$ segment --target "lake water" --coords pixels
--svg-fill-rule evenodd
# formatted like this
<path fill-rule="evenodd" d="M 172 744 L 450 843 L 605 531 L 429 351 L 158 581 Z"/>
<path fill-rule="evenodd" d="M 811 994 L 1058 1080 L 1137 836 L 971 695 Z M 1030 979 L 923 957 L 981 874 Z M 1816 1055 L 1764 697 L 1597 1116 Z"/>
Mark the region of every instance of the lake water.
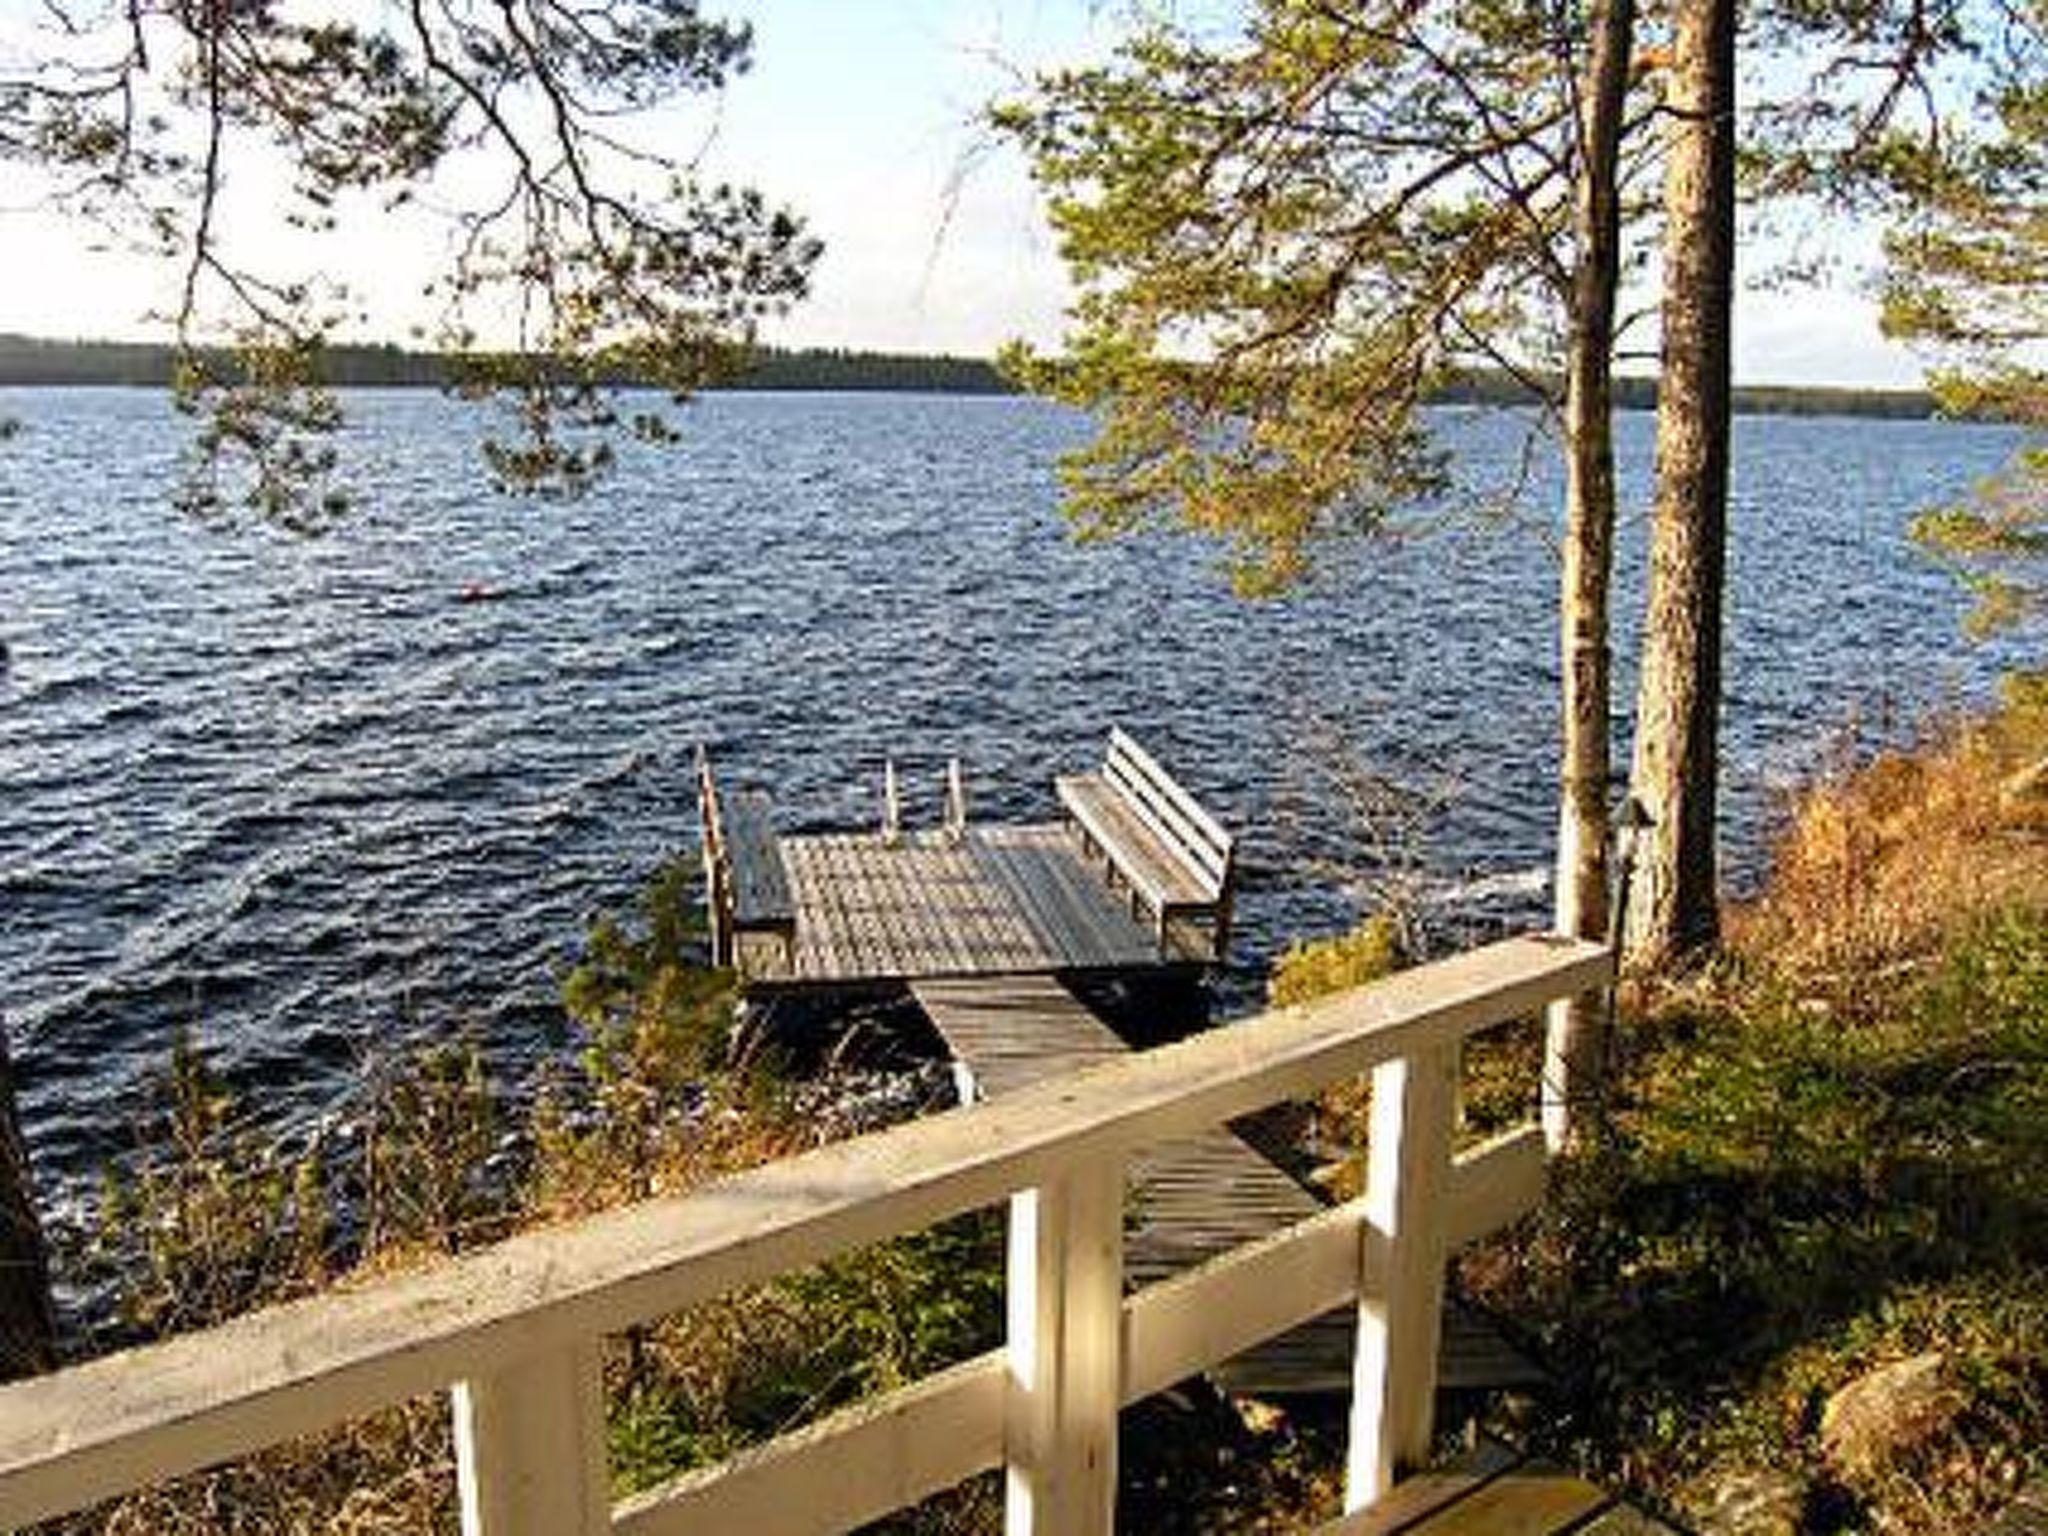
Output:
<path fill-rule="evenodd" d="M 568 506 L 511 501 L 482 490 L 464 409 L 427 393 L 356 396 L 348 443 L 361 505 L 345 529 L 321 539 L 194 527 L 166 504 L 186 426 L 150 391 L 0 392 L 22 429 L 0 451 L 0 793 L 0 990 L 33 1151 L 50 1192 L 70 1198 L 98 1160 L 129 1145 L 136 1097 L 180 1029 L 199 1039 L 267 1116 L 304 1116 L 331 1102 L 373 1047 L 417 1032 L 473 1031 L 512 1075 L 563 1038 L 555 991 L 591 912 L 627 901 L 659 861 L 693 845 L 692 747 L 704 742 L 730 776 L 770 786 L 792 827 L 870 821 L 885 753 L 903 765 L 910 817 L 937 820 L 944 759 L 962 758 L 977 816 L 1049 817 L 1052 774 L 1089 763 L 1111 721 L 1133 730 L 1248 839 L 1236 999 L 1284 938 L 1348 922 L 1365 889 L 1316 866 L 1356 839 L 1325 772 L 1332 728 L 1370 768 L 1425 787 L 1455 786 L 1427 837 L 1432 902 L 1442 918 L 1538 919 L 1553 818 L 1555 570 L 1542 530 L 1556 499 L 1554 464 L 1538 458 L 1525 516 L 1348 549 L 1296 598 L 1251 606 L 1229 597 L 1210 550 L 1182 538 L 1075 548 L 1058 521 L 1053 459 L 1084 433 L 1078 417 L 1029 400 L 898 396 L 718 396 L 690 409 L 682 447 L 630 457 L 601 494 Z M 1847 721 L 1895 737 L 1928 711 L 1980 701 L 2011 654 L 1958 640 L 1959 594 L 1903 543 L 1905 519 L 1996 466 L 2013 440 L 1998 428 L 1755 418 L 1738 429 L 1726 738 L 1726 840 L 1736 878 L 1754 878 L 1775 797 L 1822 758 Z M 1474 480 L 1492 483 L 1518 459 L 1526 417 L 1445 412 L 1440 424 Z M 1640 600 L 1640 512 L 1624 542 L 1620 603 L 1625 671 Z M 1631 415 L 1621 432 L 1632 505 L 1645 497 L 1651 420 Z"/>

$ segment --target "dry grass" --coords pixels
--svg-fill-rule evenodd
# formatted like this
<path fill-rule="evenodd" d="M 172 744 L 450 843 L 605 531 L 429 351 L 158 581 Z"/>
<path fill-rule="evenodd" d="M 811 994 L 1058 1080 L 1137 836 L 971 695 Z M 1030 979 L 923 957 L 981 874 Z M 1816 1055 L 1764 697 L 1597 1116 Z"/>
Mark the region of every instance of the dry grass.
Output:
<path fill-rule="evenodd" d="M 95 1510 L 35 1528 L 67 1536 L 328 1536 L 423 1536 L 457 1530 L 453 1449 L 447 1401 L 437 1396 L 389 1410 L 326 1433 L 275 1447 L 232 1464 L 149 1489 Z"/>
<path fill-rule="evenodd" d="M 100 1346 L 158 1339 L 327 1287 L 361 1285 L 484 1241 L 704 1183 L 867 1127 L 839 1113 L 832 1081 L 798 1087 L 722 1060 L 733 1016 L 730 978 L 688 964 L 681 881 L 658 880 L 643 934 L 604 923 L 567 994 L 586 1031 L 586 1049 L 525 1109 L 501 1103 L 474 1049 L 458 1046 L 408 1052 L 366 1075 L 359 1139 L 342 1158 L 287 1155 L 245 1129 L 238 1105 L 195 1053 L 181 1048 L 169 1065 L 147 1156 L 109 1184 L 93 1273 L 120 1297 L 122 1317 Z M 628 1488 L 719 1457 L 993 1335 L 989 1295 L 955 1284 L 977 1269 L 993 1274 L 985 1224 L 955 1224 L 645 1326 L 605 1343 L 614 1467 Z M 66 1536 L 213 1536 L 289 1532 L 368 1536 L 456 1529 L 454 1471 L 447 1402 L 436 1395 L 48 1524 Z M 523 1172 L 506 1169 L 506 1145 L 524 1147 Z M 936 1294 L 941 1281 L 966 1300 Z"/>
<path fill-rule="evenodd" d="M 2010 793 L 2008 785 L 2048 755 L 2048 684 L 2025 677 L 2008 683 L 2006 706 L 1990 719 L 1947 726 L 1918 750 L 1885 753 L 1865 762 L 1850 760 L 1799 795 L 1787 828 L 1772 849 L 1771 878 L 1759 899 L 1729 911 L 1728 940 L 1735 954 L 1785 975 L 1844 978 L 1854 971 L 1876 984 L 1929 958 L 1956 929 L 1981 913 L 2048 894 L 2048 792 Z"/>
<path fill-rule="evenodd" d="M 307 1258 L 304 1232 L 315 1197 L 294 1180 L 295 1199 L 282 1201 L 276 1172 L 249 1141 L 174 1141 L 137 1176 L 118 1212 L 148 1235 L 121 1257 L 129 1337 L 161 1336 L 206 1326 L 240 1311 L 326 1287 L 362 1285 L 443 1258 L 452 1248 L 632 1199 L 649 1183 L 675 1188 L 780 1155 L 814 1139 L 819 1131 L 763 1109 L 743 1120 L 714 1106 L 702 1134 L 678 1116 L 667 1139 L 647 1147 L 652 1168 L 604 1155 L 590 1137 L 560 1129 L 539 1138 L 531 1189 L 502 1189 L 486 1214 L 475 1195 L 451 1196 L 474 1183 L 474 1118 L 426 1112 L 420 1082 L 446 1084 L 447 1074 L 430 1060 L 423 1069 L 393 1072 L 402 1089 L 379 1105 L 376 1116 L 391 1134 L 375 1144 L 402 1201 L 378 1194 L 360 1213 L 361 1228 L 350 1251 Z M 270 1536 L 390 1536 L 456 1530 L 453 1455 L 447 1401 L 438 1394 L 38 1527 L 69 1536 Z M 713 1360 L 735 1334 L 705 1321 L 693 1332 L 698 1356 Z M 641 1351 L 623 1342 L 613 1345 L 607 1375 L 622 1383 L 640 1367 Z M 393 1147 L 405 1147 L 402 1180 Z M 365 1186 L 355 1183 L 348 1198 L 361 1201 Z"/>
<path fill-rule="evenodd" d="M 1769 1470 L 1796 1488 L 1802 1531 L 1976 1531 L 2024 1477 L 2048 1471 L 2048 1020 L 2048 843 L 2039 806 L 2005 787 L 2048 748 L 2048 712 L 2021 686 L 1998 717 L 1830 775 L 1795 805 L 1766 889 L 1728 919 L 1729 951 L 1706 971 L 1634 998 L 1610 1138 L 1569 1170 L 1559 1198 L 1527 1231 L 1467 1258 L 1466 1283 L 1519 1319 L 1565 1380 L 1559 1449 L 1692 1521 L 1705 1518 L 1730 1478 Z M 1938 1351 L 1964 1406 L 1953 1422 L 1876 1471 L 1830 1466 L 1819 1436 L 1820 1406 L 1863 1371 L 1926 1351 Z"/>

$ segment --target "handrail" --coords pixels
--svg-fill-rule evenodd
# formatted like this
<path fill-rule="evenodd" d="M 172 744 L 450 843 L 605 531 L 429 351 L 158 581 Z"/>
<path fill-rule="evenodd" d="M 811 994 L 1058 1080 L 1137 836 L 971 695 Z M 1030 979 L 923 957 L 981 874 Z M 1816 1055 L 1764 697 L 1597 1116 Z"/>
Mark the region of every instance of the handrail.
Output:
<path fill-rule="evenodd" d="M 1602 985 L 1612 970 L 1607 950 L 1583 941 L 1537 936 L 1499 943 L 1313 1004 L 1287 1008 L 961 1109 L 764 1166 L 697 1190 L 530 1233 L 413 1274 L 258 1312 L 216 1328 L 0 1388 L 0 1526 L 10 1528 L 342 1421 L 427 1391 L 453 1388 L 466 1531 L 483 1536 L 681 1529 L 660 1503 L 606 1504 L 599 1336 L 1006 1197 L 1011 1200 L 1010 1340 L 994 1426 L 988 1381 L 970 1372 L 934 1401 L 955 1413 L 967 1452 L 997 1446 L 1012 1466 L 1012 1529 L 1105 1531 L 1116 1402 L 1165 1357 L 1190 1370 L 1211 1362 L 1161 1344 L 1212 1312 L 1156 1300 L 1180 1284 L 1242 1286 L 1242 1265 L 1262 1261 L 1277 1282 L 1294 1266 L 1237 1256 L 1120 1300 L 1122 1171 L 1132 1153 L 1370 1068 L 1376 1072 L 1374 1144 L 1366 1198 L 1274 1240 L 1360 1254 L 1350 1290 L 1361 1297 L 1360 1394 L 1354 1413 L 1353 1497 L 1376 1497 L 1397 1461 L 1423 1449 L 1445 1245 L 1527 1205 L 1536 1143 L 1523 1134 L 1460 1164 L 1449 1157 L 1451 1064 L 1466 1034 Z M 888 1486 L 911 1497 L 951 1467 L 904 1463 Z M 835 1492 L 798 1477 L 782 1494 L 815 1502 Z M 715 1472 L 679 1482 L 677 1499 L 699 1498 Z"/>
<path fill-rule="evenodd" d="M 735 905 L 730 860 L 726 847 L 721 798 L 705 746 L 698 745 L 695 752 L 700 826 L 700 835 L 711 960 L 714 965 L 727 966 L 734 962 Z"/>

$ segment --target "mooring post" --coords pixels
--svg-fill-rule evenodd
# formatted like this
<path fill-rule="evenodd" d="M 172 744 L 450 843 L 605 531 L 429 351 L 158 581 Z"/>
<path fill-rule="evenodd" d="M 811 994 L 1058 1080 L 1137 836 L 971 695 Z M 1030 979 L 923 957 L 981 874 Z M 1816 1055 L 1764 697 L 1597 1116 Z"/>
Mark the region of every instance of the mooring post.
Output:
<path fill-rule="evenodd" d="M 881 836 L 885 844 L 893 846 L 901 840 L 901 818 L 897 771 L 892 758 L 885 757 L 883 784 L 883 809 L 881 829 Z"/>
<path fill-rule="evenodd" d="M 964 787 L 959 758 L 949 758 L 947 771 L 946 796 L 945 834 L 949 842 L 957 843 L 965 837 L 967 815 Z"/>

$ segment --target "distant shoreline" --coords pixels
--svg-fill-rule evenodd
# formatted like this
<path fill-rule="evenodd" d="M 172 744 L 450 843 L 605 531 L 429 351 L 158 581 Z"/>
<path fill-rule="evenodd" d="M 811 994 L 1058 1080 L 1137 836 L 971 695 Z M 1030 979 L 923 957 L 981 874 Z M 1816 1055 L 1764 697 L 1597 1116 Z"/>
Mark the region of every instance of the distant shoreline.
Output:
<path fill-rule="evenodd" d="M 983 395 L 1021 394 L 989 359 L 840 350 L 764 348 L 746 372 L 708 392 L 856 391 Z M 0 387 L 165 387 L 173 368 L 173 349 L 160 344 L 94 341 L 60 341 L 0 334 Z M 1923 390 L 1869 389 L 1832 386 L 1743 386 L 1734 391 L 1737 414 L 1926 419 L 1938 415 L 1933 397 Z M 388 346 L 337 346 L 325 355 L 324 380 L 337 387 L 443 387 L 448 380 L 444 362 L 433 355 Z M 1505 373 L 1478 373 L 1440 392 L 1437 403 L 1506 406 L 1538 403 L 1537 394 Z M 1657 388 L 1651 378 L 1629 377 L 1617 380 L 1617 405 L 1624 410 L 1654 409 Z"/>

